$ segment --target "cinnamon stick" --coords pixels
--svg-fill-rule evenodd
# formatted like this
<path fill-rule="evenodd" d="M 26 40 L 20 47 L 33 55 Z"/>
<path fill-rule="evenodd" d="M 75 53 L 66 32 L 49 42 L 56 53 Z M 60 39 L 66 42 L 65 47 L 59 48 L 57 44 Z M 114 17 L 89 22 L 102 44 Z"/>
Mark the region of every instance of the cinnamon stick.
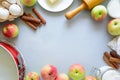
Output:
<path fill-rule="evenodd" d="M 110 62 L 108 58 L 104 55 L 103 58 L 104 61 L 110 66 L 115 69 L 116 69 L 114 65 Z"/>
<path fill-rule="evenodd" d="M 21 17 L 23 20 L 30 21 L 31 22 L 40 24 L 41 21 L 38 19 L 30 17 L 24 15 Z"/>
<path fill-rule="evenodd" d="M 110 55 L 113 57 L 118 58 L 120 58 L 120 56 L 114 51 L 110 51 Z"/>
<path fill-rule="evenodd" d="M 35 14 L 41 21 L 43 24 L 46 24 L 46 21 L 37 10 L 38 9 L 34 8 L 32 10 Z"/>
<path fill-rule="evenodd" d="M 38 28 L 31 22 L 24 20 L 20 17 L 28 26 L 35 30 Z M 25 12 L 23 15 L 27 16 L 27 14 Z"/>
<path fill-rule="evenodd" d="M 28 21 L 23 20 L 26 24 L 35 30 L 38 28 L 30 22 Z"/>
<path fill-rule="evenodd" d="M 112 62 L 108 59 L 111 59 L 109 58 L 112 57 L 108 52 L 104 52 L 104 56 L 109 60 L 107 61 L 105 61 L 109 66 L 110 62 L 114 67 L 116 69 L 120 68 L 119 67 L 119 66 L 116 62 Z M 109 63 L 106 62 L 110 61 L 109 62 Z M 111 67 L 112 67 L 112 66 L 111 65 Z"/>
<path fill-rule="evenodd" d="M 36 18 L 30 13 L 28 13 L 27 16 L 34 18 Z M 41 25 L 41 21 L 38 25 L 38 23 L 32 23 L 36 26 L 40 26 Z"/>
<path fill-rule="evenodd" d="M 110 57 L 110 61 L 113 62 L 120 63 L 120 59 L 118 58 Z"/>

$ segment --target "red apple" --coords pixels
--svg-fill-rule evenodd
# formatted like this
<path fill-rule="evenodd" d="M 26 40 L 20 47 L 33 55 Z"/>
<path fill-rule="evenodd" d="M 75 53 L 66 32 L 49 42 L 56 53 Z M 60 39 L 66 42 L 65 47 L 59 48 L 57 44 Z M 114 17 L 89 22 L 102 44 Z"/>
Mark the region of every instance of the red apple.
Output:
<path fill-rule="evenodd" d="M 41 71 L 41 77 L 45 80 L 55 80 L 57 76 L 57 68 L 55 66 L 51 65 L 47 65 L 43 67 Z"/>
<path fill-rule="evenodd" d="M 12 23 L 8 23 L 10 24 L 5 25 L 2 30 L 3 35 L 4 35 L 9 38 L 13 38 L 17 36 L 18 36 L 19 32 L 19 31 L 18 27 L 14 24 Z"/>
<path fill-rule="evenodd" d="M 86 75 L 84 67 L 82 65 L 78 64 L 74 64 L 70 66 L 69 73 L 70 78 L 74 80 L 83 80 L 85 77 L 85 73 Z"/>
<path fill-rule="evenodd" d="M 85 80 L 98 80 L 93 76 L 87 76 L 86 75 Z"/>
<path fill-rule="evenodd" d="M 103 5 L 99 5 L 95 7 L 94 7 L 91 12 L 91 15 L 93 19 L 97 21 L 101 21 L 105 19 L 107 15 L 107 11 L 105 7 Z"/>
<path fill-rule="evenodd" d="M 64 73 L 62 73 L 58 75 L 56 79 L 57 80 L 69 80 L 69 77 Z"/>
<path fill-rule="evenodd" d="M 108 31 L 111 35 L 116 36 L 120 35 L 120 19 L 115 19 L 111 20 L 110 23 L 109 21 L 107 26 L 108 26 L 107 29 L 108 27 Z"/>

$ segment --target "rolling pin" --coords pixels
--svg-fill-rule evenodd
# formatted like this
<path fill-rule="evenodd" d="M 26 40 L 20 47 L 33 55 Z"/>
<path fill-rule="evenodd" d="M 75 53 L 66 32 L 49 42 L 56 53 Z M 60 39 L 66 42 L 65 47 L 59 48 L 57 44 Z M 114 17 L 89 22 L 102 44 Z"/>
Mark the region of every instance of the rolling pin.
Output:
<path fill-rule="evenodd" d="M 72 11 L 66 13 L 65 16 L 65 17 L 69 20 L 75 16 L 77 14 L 83 10 L 86 9 L 90 10 L 91 9 L 95 6 L 101 3 L 102 2 L 104 1 L 102 0 L 83 0 L 82 4 L 77 8 Z"/>

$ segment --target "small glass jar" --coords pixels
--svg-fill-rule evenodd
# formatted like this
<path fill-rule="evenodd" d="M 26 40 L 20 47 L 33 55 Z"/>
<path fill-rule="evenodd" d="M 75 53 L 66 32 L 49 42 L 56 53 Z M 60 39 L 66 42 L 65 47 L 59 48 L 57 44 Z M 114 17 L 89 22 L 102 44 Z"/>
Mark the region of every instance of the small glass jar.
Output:
<path fill-rule="evenodd" d="M 91 74 L 94 75 L 97 79 L 98 80 L 120 80 L 120 73 L 116 70 L 108 66 L 104 66 L 100 68 L 99 69 L 94 67 L 93 69 L 92 67 Z"/>

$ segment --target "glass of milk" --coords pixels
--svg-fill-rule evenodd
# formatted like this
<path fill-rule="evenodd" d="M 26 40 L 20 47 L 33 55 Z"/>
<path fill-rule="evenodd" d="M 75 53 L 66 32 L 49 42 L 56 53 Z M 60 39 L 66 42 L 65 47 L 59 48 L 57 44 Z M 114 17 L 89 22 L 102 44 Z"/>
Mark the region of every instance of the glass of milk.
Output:
<path fill-rule="evenodd" d="M 94 67 L 93 69 L 92 67 L 91 74 L 94 75 L 97 79 L 98 80 L 120 80 L 120 72 L 119 72 L 116 70 L 115 70 L 112 68 L 108 66 L 102 66 L 104 67 L 100 67 L 99 69 Z"/>

